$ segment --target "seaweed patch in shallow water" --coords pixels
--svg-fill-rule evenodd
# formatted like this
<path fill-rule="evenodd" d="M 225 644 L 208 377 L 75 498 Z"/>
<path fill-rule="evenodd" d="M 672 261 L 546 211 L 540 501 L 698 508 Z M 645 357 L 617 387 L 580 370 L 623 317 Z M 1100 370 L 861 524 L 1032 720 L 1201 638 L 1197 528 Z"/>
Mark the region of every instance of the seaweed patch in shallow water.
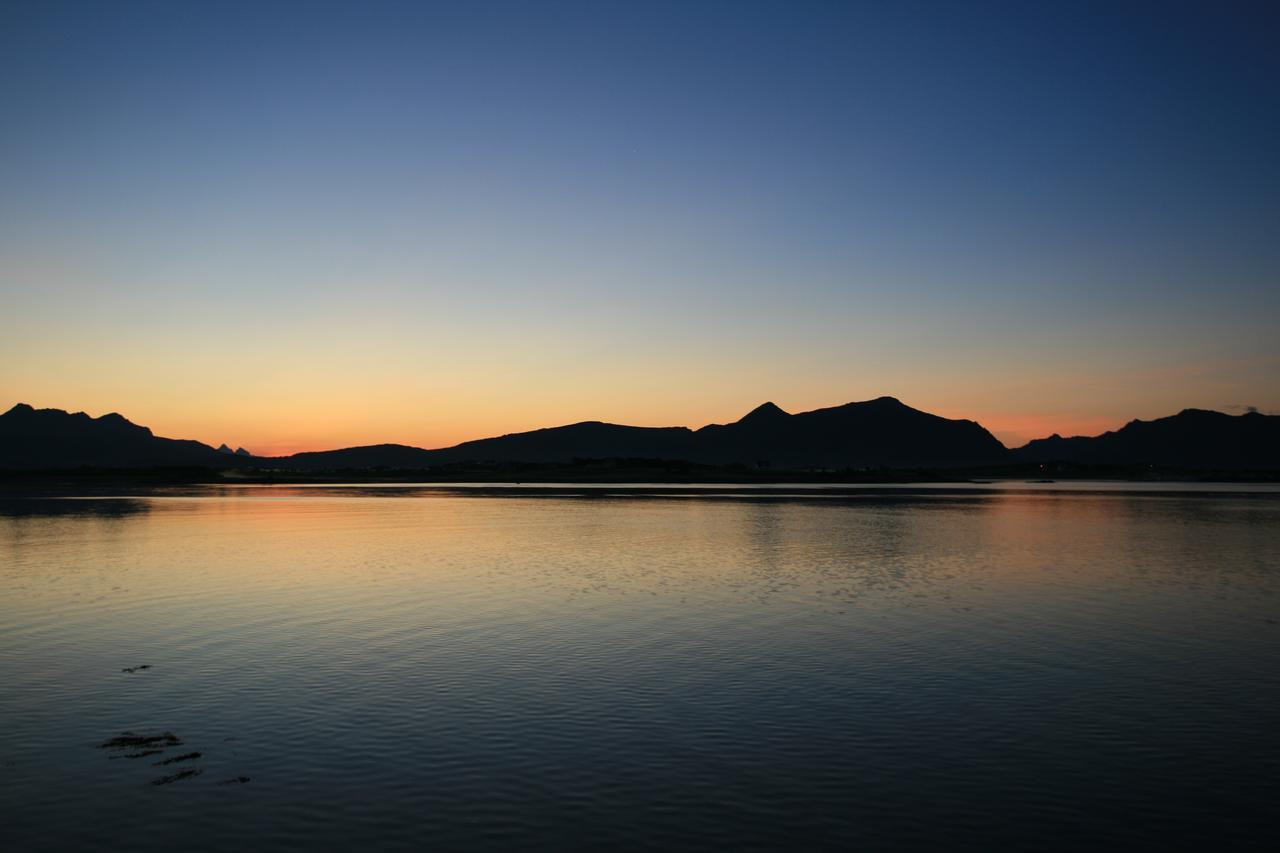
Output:
<path fill-rule="evenodd" d="M 201 758 L 202 753 L 196 751 L 172 757 L 154 763 L 153 766 L 160 766 L 190 760 Z"/>
<path fill-rule="evenodd" d="M 109 739 L 101 744 L 99 748 L 156 747 L 163 747 L 181 745 L 183 741 L 171 732 L 167 732 L 157 735 L 141 735 L 127 731 L 120 735 Z"/>
<path fill-rule="evenodd" d="M 164 785 L 179 781 L 199 775 L 203 772 L 201 768 L 190 768 L 152 780 L 150 784 L 154 786 Z"/>
<path fill-rule="evenodd" d="M 163 754 L 164 749 L 147 749 L 139 752 L 116 755 L 109 756 L 113 760 L 120 758 L 135 759 L 148 757 L 154 755 Z"/>
<path fill-rule="evenodd" d="M 151 665 L 139 665 L 135 666 L 122 668 L 121 672 L 126 673 L 133 673 L 139 671 L 151 669 Z"/>
<path fill-rule="evenodd" d="M 218 784 L 222 785 L 237 784 L 244 784 L 250 782 L 252 777 L 242 776 L 232 778 L 220 781 Z"/>

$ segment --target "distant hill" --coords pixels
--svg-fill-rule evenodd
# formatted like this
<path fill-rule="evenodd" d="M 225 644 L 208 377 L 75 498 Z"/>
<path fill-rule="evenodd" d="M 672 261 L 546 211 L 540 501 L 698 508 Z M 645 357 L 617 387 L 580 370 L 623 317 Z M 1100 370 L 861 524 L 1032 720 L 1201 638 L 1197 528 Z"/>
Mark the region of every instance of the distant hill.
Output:
<path fill-rule="evenodd" d="M 541 463 L 566 462 L 583 458 L 611 458 L 694 459 L 693 432 L 686 427 L 636 427 L 597 422 L 582 422 L 574 424 L 466 442 L 449 448 L 433 451 L 435 464 L 489 461 Z"/>
<path fill-rule="evenodd" d="M 94 419 L 83 413 L 71 413 L 57 409 L 37 409 L 20 403 L 0 416 L 0 469 L 18 470 L 63 469 L 83 467 L 120 468 L 181 467 L 226 468 L 249 460 L 221 454 L 213 448 L 196 441 L 171 439 L 154 436 L 150 429 L 134 424 L 115 412 Z"/>
<path fill-rule="evenodd" d="M 242 447 L 237 448 L 233 451 L 227 444 L 223 443 L 216 449 L 219 453 L 227 455 L 235 455 L 243 457 L 253 456 L 252 454 Z"/>
<path fill-rule="evenodd" d="M 777 469 L 836 469 L 870 467 L 956 467 L 1004 462 L 1009 451 L 987 431 L 972 421 L 946 419 L 910 408 L 894 398 L 886 397 L 793 415 L 768 402 L 732 424 L 707 426 L 695 431 L 684 427 L 636 427 L 597 422 L 586 422 L 472 441 L 439 450 L 424 450 L 398 445 L 383 445 L 295 455 L 271 460 L 271 465 L 302 470 L 375 467 L 420 468 L 451 464 L 490 462 L 558 463 L 587 458 L 669 459 L 711 464 L 765 465 Z"/>
<path fill-rule="evenodd" d="M 1129 465 L 1151 465 L 1191 469 L 1280 470 L 1280 417 L 1252 412 L 1236 416 L 1205 410 L 1187 409 L 1175 415 L 1150 421 L 1133 420 L 1121 429 L 1093 437 L 1063 437 L 1056 435 L 1033 441 L 1011 452 L 1016 461 L 1034 463 L 1063 462 L 1082 464 Z"/>
<path fill-rule="evenodd" d="M 434 451 L 397 444 L 380 444 L 325 451 L 303 452 L 284 457 L 271 457 L 259 461 L 270 467 L 297 470 L 322 470 L 378 468 L 403 469 L 422 469 L 438 463 L 434 462 Z"/>
<path fill-rule="evenodd" d="M 693 433 L 685 428 L 643 428 L 593 422 L 575 424 L 466 442 L 449 448 L 428 450 L 397 444 L 374 445 L 327 451 L 301 453 L 267 460 L 271 466 L 296 470 L 363 468 L 421 469 L 441 465 L 500 462 L 535 463 L 567 462 L 587 458 L 649 458 L 686 459 L 690 451 L 689 436 Z"/>

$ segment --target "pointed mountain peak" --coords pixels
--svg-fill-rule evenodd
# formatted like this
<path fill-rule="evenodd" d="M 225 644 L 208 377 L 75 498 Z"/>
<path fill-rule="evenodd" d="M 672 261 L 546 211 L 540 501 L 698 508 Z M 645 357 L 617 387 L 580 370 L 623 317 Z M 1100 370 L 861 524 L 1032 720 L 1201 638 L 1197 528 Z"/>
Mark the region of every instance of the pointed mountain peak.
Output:
<path fill-rule="evenodd" d="M 6 415 L 18 415 L 29 414 L 35 411 L 33 407 L 28 404 L 19 402 L 4 414 Z"/>
<path fill-rule="evenodd" d="M 249 451 L 242 447 L 238 447 L 235 451 L 235 455 L 240 456 L 248 457 L 252 455 Z"/>
<path fill-rule="evenodd" d="M 772 402 L 765 402 L 740 419 L 738 423 L 758 422 L 775 419 L 789 417 L 789 414 Z"/>
<path fill-rule="evenodd" d="M 226 444 L 222 442 L 216 450 L 220 453 L 230 455 L 231 455 L 235 452 Z"/>

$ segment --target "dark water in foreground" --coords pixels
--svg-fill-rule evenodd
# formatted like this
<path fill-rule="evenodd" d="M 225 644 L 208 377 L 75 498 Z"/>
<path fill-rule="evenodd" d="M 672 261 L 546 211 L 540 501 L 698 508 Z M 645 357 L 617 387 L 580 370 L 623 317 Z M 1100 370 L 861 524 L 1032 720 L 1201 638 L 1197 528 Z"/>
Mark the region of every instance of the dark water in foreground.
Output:
<path fill-rule="evenodd" d="M 849 498 L 738 496 L 477 496 L 445 490 L 224 489 L 134 498 L 0 501 L 0 845 L 8 849 L 360 849 L 482 846 L 903 847 L 1261 846 L 1272 839 L 1280 759 L 1280 495 L 1063 491 L 873 492 Z M 98 746 L 125 731 L 181 738 L 155 755 Z M 201 757 L 159 766 L 154 762 L 194 752 Z M 201 774 L 151 785 L 190 767 Z"/>

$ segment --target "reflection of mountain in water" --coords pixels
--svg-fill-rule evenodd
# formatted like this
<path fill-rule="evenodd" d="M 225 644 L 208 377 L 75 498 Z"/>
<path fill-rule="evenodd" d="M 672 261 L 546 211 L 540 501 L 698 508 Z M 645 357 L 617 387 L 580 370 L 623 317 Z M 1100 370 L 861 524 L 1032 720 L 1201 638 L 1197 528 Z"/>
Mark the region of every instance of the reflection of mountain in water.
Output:
<path fill-rule="evenodd" d="M 122 518 L 151 512 L 151 503 L 145 499 L 125 498 L 70 498 L 27 497 L 23 498 L 0 498 L 0 517 L 54 517 L 58 516 L 79 517 Z"/>

